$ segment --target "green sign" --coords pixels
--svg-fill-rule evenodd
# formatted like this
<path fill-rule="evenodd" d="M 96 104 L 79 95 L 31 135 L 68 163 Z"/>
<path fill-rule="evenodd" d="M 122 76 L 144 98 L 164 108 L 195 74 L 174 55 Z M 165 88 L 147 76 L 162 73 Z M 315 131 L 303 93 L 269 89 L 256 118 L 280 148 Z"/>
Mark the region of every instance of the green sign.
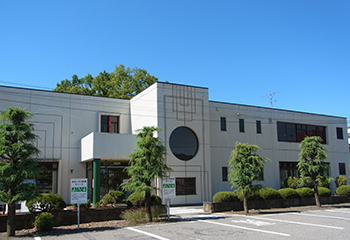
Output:
<path fill-rule="evenodd" d="M 86 192 L 87 190 L 87 188 L 85 187 L 72 187 L 71 192 Z"/>

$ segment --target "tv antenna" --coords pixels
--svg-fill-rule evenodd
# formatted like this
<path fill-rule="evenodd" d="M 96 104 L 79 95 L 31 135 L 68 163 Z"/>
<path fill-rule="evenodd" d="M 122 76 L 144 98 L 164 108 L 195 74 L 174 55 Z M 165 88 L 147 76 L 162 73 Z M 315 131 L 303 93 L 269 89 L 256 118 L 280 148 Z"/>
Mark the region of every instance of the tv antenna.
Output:
<path fill-rule="evenodd" d="M 271 108 L 273 107 L 273 103 L 277 101 L 278 100 L 273 100 L 274 95 L 278 94 L 280 92 L 274 92 L 272 93 L 271 93 L 267 95 L 263 96 L 264 97 L 269 97 L 270 99 L 269 104 L 270 102 Z"/>

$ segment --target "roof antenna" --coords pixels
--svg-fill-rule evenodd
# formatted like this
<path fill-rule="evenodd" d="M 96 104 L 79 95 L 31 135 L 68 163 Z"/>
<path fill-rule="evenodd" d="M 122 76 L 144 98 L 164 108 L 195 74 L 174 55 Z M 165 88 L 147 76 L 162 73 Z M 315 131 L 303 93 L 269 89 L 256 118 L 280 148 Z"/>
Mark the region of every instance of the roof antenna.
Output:
<path fill-rule="evenodd" d="M 277 101 L 278 100 L 273 100 L 274 95 L 278 94 L 280 92 L 274 92 L 272 93 L 271 93 L 267 95 L 263 96 L 264 97 L 269 97 L 270 99 L 269 103 L 270 103 L 272 109 L 273 107 L 273 103 Z"/>

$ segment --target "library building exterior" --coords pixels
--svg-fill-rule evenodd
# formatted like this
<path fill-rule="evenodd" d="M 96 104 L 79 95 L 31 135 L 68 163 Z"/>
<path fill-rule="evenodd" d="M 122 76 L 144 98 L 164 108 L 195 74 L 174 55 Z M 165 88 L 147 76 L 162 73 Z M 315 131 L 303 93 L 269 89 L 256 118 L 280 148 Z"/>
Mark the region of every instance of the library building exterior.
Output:
<path fill-rule="evenodd" d="M 349 151 L 347 135 L 347 118 L 340 117 L 229 103 L 209 101 L 207 88 L 158 82 L 152 85 L 131 99 L 120 99 L 72 94 L 30 89 L 0 86 L 0 112 L 11 106 L 24 108 L 35 115 L 30 121 L 35 125 L 35 134 L 40 137 L 35 144 L 41 153 L 37 159 L 46 170 L 36 179 L 36 185 L 41 192 L 59 193 L 70 205 L 70 182 L 72 178 L 88 178 L 88 198 L 95 202 L 110 190 L 121 190 L 120 185 L 129 179 L 124 169 L 129 165 L 129 156 L 135 149 L 137 130 L 147 126 L 156 126 L 163 130 L 157 133 L 167 150 L 164 160 L 172 170 L 168 175 L 176 179 L 176 197 L 169 200 L 171 205 L 199 204 L 211 200 L 213 195 L 220 191 L 232 191 L 228 177 L 228 160 L 237 141 L 257 145 L 263 149 L 259 154 L 270 159 L 263 170 L 264 181 L 260 182 L 264 187 L 280 189 L 288 176 L 299 176 L 296 165 L 298 161 L 299 144 L 305 136 L 321 136 L 328 155 L 326 162 L 330 164 L 328 175 L 334 179 L 340 175 L 348 176 L 349 172 Z M 162 179 L 154 179 L 154 184 L 158 189 L 156 193 L 162 197 Z M 332 192 L 335 192 L 335 185 L 333 181 L 330 185 Z"/>

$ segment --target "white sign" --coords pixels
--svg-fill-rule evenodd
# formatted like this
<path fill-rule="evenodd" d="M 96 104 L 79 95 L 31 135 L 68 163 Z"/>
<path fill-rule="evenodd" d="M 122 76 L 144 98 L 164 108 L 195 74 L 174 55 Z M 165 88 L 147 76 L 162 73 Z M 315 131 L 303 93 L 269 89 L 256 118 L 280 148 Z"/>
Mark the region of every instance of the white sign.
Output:
<path fill-rule="evenodd" d="M 71 204 L 74 204 L 87 203 L 87 179 L 85 178 L 81 179 L 71 179 Z"/>
<path fill-rule="evenodd" d="M 176 186 L 175 177 L 168 177 L 163 179 L 163 199 L 171 198 L 175 198 L 176 196 Z"/>

